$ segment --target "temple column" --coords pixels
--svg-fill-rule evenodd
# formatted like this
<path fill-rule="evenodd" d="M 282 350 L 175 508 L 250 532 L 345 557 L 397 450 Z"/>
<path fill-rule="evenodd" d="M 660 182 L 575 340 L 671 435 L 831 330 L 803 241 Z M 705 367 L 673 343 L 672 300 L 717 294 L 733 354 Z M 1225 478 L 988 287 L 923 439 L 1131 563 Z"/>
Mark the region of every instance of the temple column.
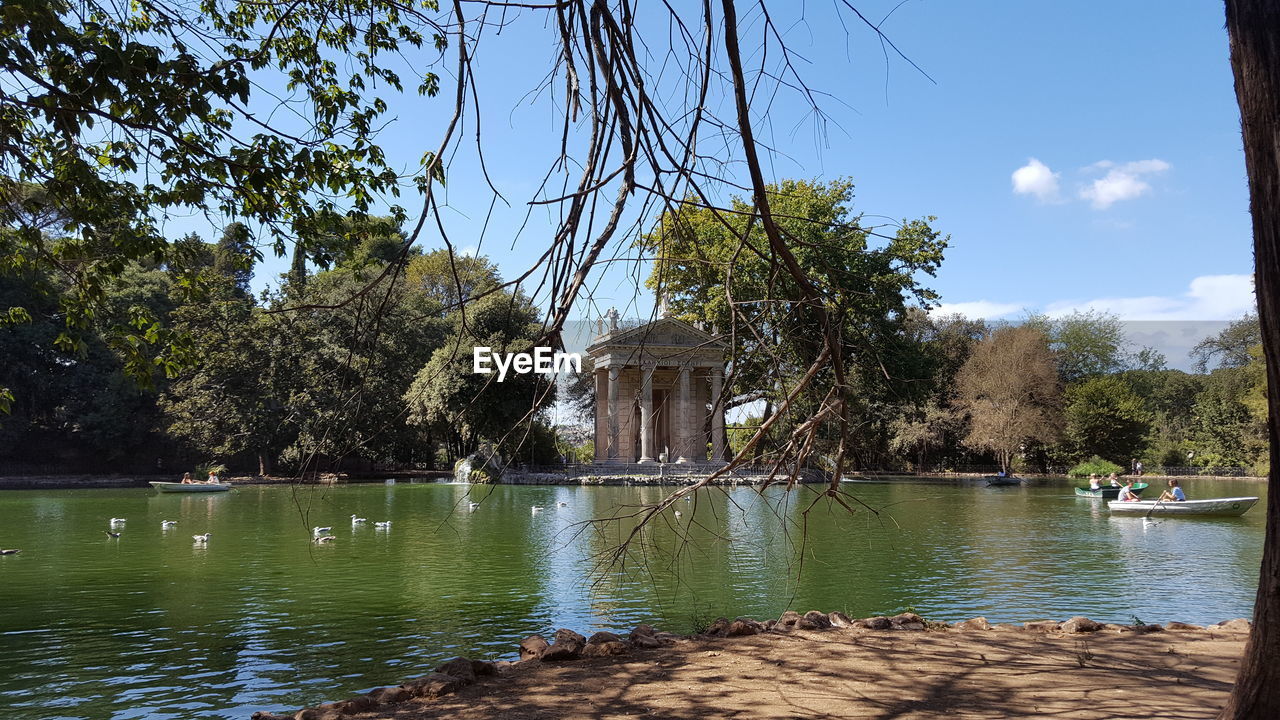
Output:
<path fill-rule="evenodd" d="M 607 459 L 608 438 L 607 415 L 607 407 L 603 406 L 607 398 L 607 384 L 605 380 L 607 371 L 596 368 L 593 372 L 595 399 L 594 407 L 593 440 L 594 447 L 593 462 L 600 463 Z"/>
<path fill-rule="evenodd" d="M 689 455 L 689 418 L 692 408 L 690 388 L 690 369 L 688 365 L 681 365 L 679 370 L 678 393 L 679 400 L 677 414 L 677 428 L 675 441 L 677 446 L 677 463 L 686 464 L 690 462 Z"/>
<path fill-rule="evenodd" d="M 640 463 L 653 463 L 651 434 L 652 428 L 652 378 L 654 370 L 653 365 L 641 365 L 640 416 Z"/>
<path fill-rule="evenodd" d="M 724 463 L 724 410 L 722 398 L 723 380 L 721 367 L 712 367 L 710 371 L 711 397 L 711 412 L 712 454 L 711 461 L 715 463 Z"/>
<path fill-rule="evenodd" d="M 619 383 L 620 367 L 608 367 L 608 429 L 609 433 L 607 457 L 609 462 L 617 462 L 619 454 L 619 404 L 618 400 L 619 392 Z"/>

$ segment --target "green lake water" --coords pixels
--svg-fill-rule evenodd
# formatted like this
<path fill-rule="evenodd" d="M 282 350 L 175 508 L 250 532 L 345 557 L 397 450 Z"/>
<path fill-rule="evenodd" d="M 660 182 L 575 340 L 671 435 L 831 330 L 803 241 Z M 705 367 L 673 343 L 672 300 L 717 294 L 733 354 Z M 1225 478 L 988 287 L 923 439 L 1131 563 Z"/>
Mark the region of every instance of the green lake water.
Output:
<path fill-rule="evenodd" d="M 300 488 L 247 486 L 213 495 L 161 495 L 148 490 L 0 491 L 0 547 L 23 549 L 0 562 L 0 718 L 43 720 L 55 718 L 246 718 L 257 709 L 289 709 L 342 697 L 424 673 L 451 656 L 510 657 L 522 636 L 568 627 L 583 633 L 628 629 L 641 621 L 684 633 L 718 616 L 775 617 L 785 609 L 841 610 L 855 617 L 913 609 L 930 619 L 954 621 L 980 615 L 999 623 L 1082 615 L 1109 622 L 1210 622 L 1251 615 L 1264 529 L 1262 503 L 1240 519 L 1171 519 L 1146 527 L 1140 518 L 1112 518 L 1102 501 L 1074 497 L 1066 480 L 1036 487 L 1004 488 L 917 482 L 847 483 L 855 515 L 804 489 L 791 493 L 711 489 L 667 512 L 632 547 L 623 572 L 599 573 L 632 521 L 598 527 L 582 524 L 658 500 L 670 488 L 521 486 L 488 487 L 433 483 Z M 1185 484 L 1190 497 L 1265 495 L 1263 483 L 1192 479 Z M 332 526 L 336 541 L 322 546 L 310 542 L 312 526 Z M 103 534 L 111 517 L 125 518 L 118 540 Z M 208 545 L 194 544 L 192 534 L 212 532 Z M 352 512 L 369 520 L 353 527 Z M 391 519 L 389 531 L 372 525 Z"/>

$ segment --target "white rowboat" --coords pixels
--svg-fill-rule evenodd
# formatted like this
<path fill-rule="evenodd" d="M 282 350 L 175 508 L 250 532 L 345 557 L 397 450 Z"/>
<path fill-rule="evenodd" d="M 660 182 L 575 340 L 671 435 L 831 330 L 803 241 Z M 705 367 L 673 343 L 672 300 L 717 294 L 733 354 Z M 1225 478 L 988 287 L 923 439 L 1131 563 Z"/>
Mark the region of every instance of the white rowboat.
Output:
<path fill-rule="evenodd" d="M 1212 516 L 1240 516 L 1258 502 L 1259 497 L 1232 497 L 1182 501 L 1110 501 L 1108 505 L 1112 513 L 1130 515 L 1146 515 L 1150 513 L 1151 517 L 1179 515 Z"/>
<path fill-rule="evenodd" d="M 186 484 L 178 482 L 169 482 L 151 481 L 149 484 L 158 491 L 167 493 L 190 492 L 198 493 L 203 492 L 217 492 L 230 490 L 232 486 L 224 483 L 220 484 L 212 484 L 202 483 Z"/>

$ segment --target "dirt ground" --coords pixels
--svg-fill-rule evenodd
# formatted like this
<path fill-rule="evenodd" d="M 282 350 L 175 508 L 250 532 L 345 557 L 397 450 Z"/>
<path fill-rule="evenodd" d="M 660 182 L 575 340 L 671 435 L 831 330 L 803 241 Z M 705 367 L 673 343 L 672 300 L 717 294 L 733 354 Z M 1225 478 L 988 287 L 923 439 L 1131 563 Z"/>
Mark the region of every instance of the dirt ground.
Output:
<path fill-rule="evenodd" d="M 917 718 L 1054 718 L 1064 720 L 1103 718 L 1212 718 L 1222 706 L 1234 679 L 1247 634 L 1220 630 L 1069 634 L 1044 634 L 1024 630 L 880 632 L 857 629 L 835 629 L 818 632 L 769 633 L 741 638 L 680 640 L 674 647 L 633 651 L 631 655 L 551 663 L 520 663 L 493 677 L 436 700 L 415 699 L 355 716 L 363 720 L 491 720 L 663 718 L 866 718 L 883 720 Z"/>

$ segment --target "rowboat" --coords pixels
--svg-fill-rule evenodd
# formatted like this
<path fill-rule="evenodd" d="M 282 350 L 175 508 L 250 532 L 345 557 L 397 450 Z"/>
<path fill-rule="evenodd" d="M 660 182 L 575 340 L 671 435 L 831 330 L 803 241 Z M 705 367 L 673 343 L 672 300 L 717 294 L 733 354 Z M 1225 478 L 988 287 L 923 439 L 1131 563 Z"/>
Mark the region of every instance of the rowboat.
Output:
<path fill-rule="evenodd" d="M 1091 489 L 1087 487 L 1080 487 L 1076 486 L 1075 491 L 1076 496 L 1087 497 L 1104 498 L 1113 500 L 1117 498 L 1121 487 L 1103 486 L 1096 490 Z M 1148 487 L 1148 483 L 1134 483 L 1130 491 L 1136 495 L 1140 495 L 1142 491 Z"/>
<path fill-rule="evenodd" d="M 219 484 L 197 483 L 189 483 L 152 481 L 148 484 L 160 492 L 167 493 L 202 493 L 227 491 L 231 489 L 232 485 L 224 483 Z"/>
<path fill-rule="evenodd" d="M 1131 515 L 1145 515 L 1149 513 L 1152 517 L 1173 515 L 1188 516 L 1241 516 L 1257 502 L 1259 497 L 1233 497 L 1199 500 L 1177 501 L 1110 501 L 1108 505 L 1112 513 Z"/>
<path fill-rule="evenodd" d="M 1023 479 L 1018 477 L 1010 476 L 1002 476 L 995 475 L 991 476 L 985 476 L 983 479 L 987 480 L 987 486 L 992 487 L 1019 486 L 1023 484 Z"/>

